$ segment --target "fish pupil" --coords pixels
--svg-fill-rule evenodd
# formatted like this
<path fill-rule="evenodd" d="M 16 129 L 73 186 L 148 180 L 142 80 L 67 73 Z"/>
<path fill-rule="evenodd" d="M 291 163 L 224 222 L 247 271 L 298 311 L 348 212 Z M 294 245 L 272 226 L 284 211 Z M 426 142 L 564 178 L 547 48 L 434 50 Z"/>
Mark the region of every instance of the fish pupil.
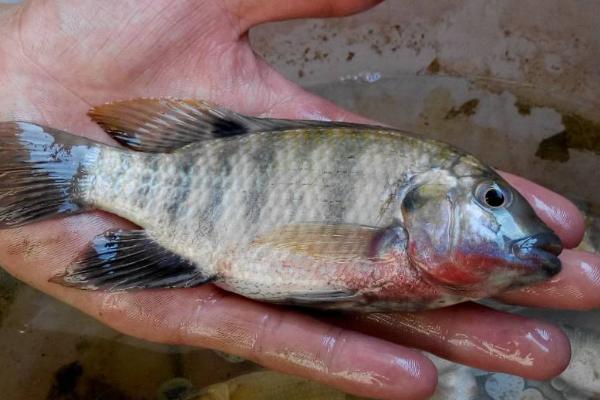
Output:
<path fill-rule="evenodd" d="M 499 189 L 495 188 L 490 188 L 485 194 L 485 201 L 488 206 L 493 207 L 499 207 L 503 205 L 505 200 L 504 194 Z"/>

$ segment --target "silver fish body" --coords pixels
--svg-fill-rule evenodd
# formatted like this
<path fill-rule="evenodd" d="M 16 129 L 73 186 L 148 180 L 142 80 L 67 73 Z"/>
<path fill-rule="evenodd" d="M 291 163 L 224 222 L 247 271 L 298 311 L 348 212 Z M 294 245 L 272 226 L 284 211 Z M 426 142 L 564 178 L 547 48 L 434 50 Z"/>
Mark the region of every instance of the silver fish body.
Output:
<path fill-rule="evenodd" d="M 259 120 L 191 101 L 141 100 L 105 106 L 92 115 L 109 133 L 137 151 L 88 143 L 78 151 L 77 172 L 71 176 L 69 201 L 84 209 L 102 209 L 125 218 L 140 226 L 144 231 L 109 233 L 93 243 L 89 252 L 59 280 L 63 283 L 89 289 L 117 289 L 190 286 L 210 281 L 226 289 L 257 300 L 322 307 L 376 311 L 433 308 L 490 295 L 510 287 L 536 282 L 559 272 L 560 240 L 539 220 L 525 200 L 491 169 L 471 156 L 442 143 L 418 138 L 392 129 L 350 124 L 307 121 Z"/>

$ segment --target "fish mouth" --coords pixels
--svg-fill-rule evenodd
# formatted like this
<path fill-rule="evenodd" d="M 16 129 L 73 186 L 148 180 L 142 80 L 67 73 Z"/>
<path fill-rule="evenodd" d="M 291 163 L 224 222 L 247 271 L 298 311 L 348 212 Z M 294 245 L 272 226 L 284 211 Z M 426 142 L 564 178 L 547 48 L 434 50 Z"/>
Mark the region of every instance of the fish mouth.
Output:
<path fill-rule="evenodd" d="M 562 251 L 562 244 L 560 238 L 552 232 L 545 232 L 528 237 L 514 242 L 513 247 L 515 255 L 521 259 L 529 261 L 541 266 L 545 273 L 550 277 L 555 275 L 561 271 L 561 262 L 558 256 Z"/>

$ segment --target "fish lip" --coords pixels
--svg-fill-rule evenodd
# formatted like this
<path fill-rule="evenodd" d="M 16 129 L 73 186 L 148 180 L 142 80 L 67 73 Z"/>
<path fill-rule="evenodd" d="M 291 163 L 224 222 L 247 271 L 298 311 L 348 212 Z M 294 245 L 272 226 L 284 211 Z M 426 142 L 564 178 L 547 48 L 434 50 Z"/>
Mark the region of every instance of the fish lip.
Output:
<path fill-rule="evenodd" d="M 562 251 L 563 247 L 560 238 L 552 232 L 544 232 L 527 237 L 513 242 L 513 251 L 516 256 L 522 260 L 533 261 L 539 263 L 548 276 L 553 276 L 560 272 L 561 268 L 561 262 L 558 256 Z"/>

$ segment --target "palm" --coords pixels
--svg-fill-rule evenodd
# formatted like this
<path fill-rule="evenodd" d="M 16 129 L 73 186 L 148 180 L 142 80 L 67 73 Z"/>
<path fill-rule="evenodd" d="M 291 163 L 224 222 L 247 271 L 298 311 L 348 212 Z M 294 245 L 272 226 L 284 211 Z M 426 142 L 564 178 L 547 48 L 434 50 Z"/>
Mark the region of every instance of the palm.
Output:
<path fill-rule="evenodd" d="M 251 114 L 277 113 L 291 116 L 309 114 L 318 109 L 322 113 L 345 114 L 323 101 L 313 105 L 315 99 L 284 79 L 267 65 L 256 57 L 244 36 L 247 24 L 235 15 L 235 9 L 228 9 L 220 2 L 187 0 L 175 3 L 162 1 L 103 2 L 100 8 L 97 2 L 88 1 L 76 8 L 70 8 L 70 1 L 48 2 L 41 8 L 30 7 L 19 16 L 19 31 L 15 43 L 21 51 L 23 62 L 44 80 L 44 88 L 37 85 L 25 93 L 32 104 L 46 104 L 50 95 L 57 111 L 46 116 L 54 123 L 65 124 L 65 118 L 78 118 L 77 123 L 90 129 L 85 113 L 90 106 L 114 99 L 132 98 L 138 96 L 171 96 L 204 98 Z"/>
<path fill-rule="evenodd" d="M 208 97 L 223 104 L 233 104 L 250 112 L 261 113 L 269 110 L 283 100 L 274 98 L 279 89 L 276 82 L 269 82 L 274 74 L 266 65 L 258 61 L 245 41 L 239 38 L 241 26 L 232 14 L 216 2 L 181 1 L 176 3 L 151 1 L 135 2 L 103 2 L 100 7 L 96 1 L 70 9 L 68 1 L 42 3 L 41 7 L 29 7 L 18 16 L 18 29 L 7 53 L 16 54 L 13 50 L 20 50 L 22 61 L 32 73 L 41 78 L 23 93 L 33 109 L 52 101 L 52 112 L 40 112 L 49 123 L 84 129 L 91 130 L 84 112 L 92 105 L 114 99 L 167 94 L 183 97 Z"/>
<path fill-rule="evenodd" d="M 569 358 L 564 336 L 553 326 L 467 305 L 422 314 L 362 317 L 360 329 L 349 320 L 321 322 L 300 314 L 249 301 L 208 286 L 193 289 L 111 294 L 83 292 L 48 283 L 48 278 L 64 269 L 95 235 L 126 222 L 99 212 L 64 219 L 39 223 L 25 228 L 0 232 L 0 261 L 13 275 L 77 307 L 121 331 L 151 340 L 211 347 L 242 355 L 271 367 L 319 379 L 356 393 L 387 398 L 419 398 L 432 389 L 434 372 L 424 357 L 392 342 L 425 348 L 456 360 L 485 368 L 507 371 L 537 378 L 546 378 L 558 372 Z M 108 1 L 35 0 L 23 8 L 13 7 L 0 16 L 0 120 L 31 120 L 105 141 L 109 140 L 85 115 L 90 106 L 118 99 L 159 96 L 203 98 L 249 114 L 296 118 L 325 117 L 359 119 L 291 84 L 255 56 L 243 35 L 250 25 L 268 19 L 348 13 L 368 6 L 370 1 L 299 1 L 293 10 L 284 4 L 267 0 L 204 1 L 200 0 L 163 1 L 150 0 Z M 581 219 L 568 202 L 526 182 L 513 181 L 541 202 L 538 208 L 567 245 L 576 245 L 582 231 Z M 573 270 L 557 281 L 556 285 L 576 285 L 584 295 L 575 305 L 566 295 L 561 307 L 588 307 L 598 304 L 596 282 L 576 275 L 583 263 L 598 265 L 598 259 L 570 251 L 566 256 Z M 553 292 L 544 286 L 527 294 L 517 293 L 506 299 L 527 304 L 544 304 Z M 548 210 L 560 211 L 565 218 L 554 218 Z"/>

